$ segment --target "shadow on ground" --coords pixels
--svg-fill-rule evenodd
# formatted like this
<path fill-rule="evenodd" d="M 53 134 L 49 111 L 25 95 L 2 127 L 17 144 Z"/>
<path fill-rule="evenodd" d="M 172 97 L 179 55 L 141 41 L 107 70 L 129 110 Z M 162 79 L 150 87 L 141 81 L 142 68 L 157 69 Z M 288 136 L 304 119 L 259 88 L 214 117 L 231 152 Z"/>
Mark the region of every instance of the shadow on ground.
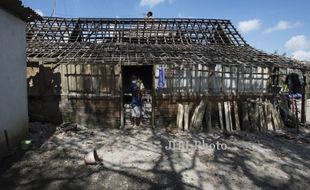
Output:
<path fill-rule="evenodd" d="M 280 137 L 273 134 L 261 135 L 245 133 L 241 132 L 231 136 L 224 135 L 216 132 L 208 135 L 202 133 L 196 134 L 184 133 L 173 136 L 166 133 L 162 130 L 147 128 L 116 130 L 111 129 L 103 131 L 94 129 L 90 130 L 80 126 L 78 131 L 58 134 L 46 141 L 40 148 L 28 151 L 21 160 L 17 162 L 0 176 L 0 182 L 4 189 L 138 189 L 238 189 L 306 189 L 309 185 L 309 143 L 300 142 Z M 83 159 L 85 154 L 95 149 L 103 160 L 102 165 L 89 166 L 84 164 Z M 226 150 L 213 150 L 201 146 L 194 148 L 197 142 L 208 144 L 224 143 L 228 146 Z M 189 148 L 184 148 L 167 149 L 169 141 L 179 142 L 187 142 Z"/>

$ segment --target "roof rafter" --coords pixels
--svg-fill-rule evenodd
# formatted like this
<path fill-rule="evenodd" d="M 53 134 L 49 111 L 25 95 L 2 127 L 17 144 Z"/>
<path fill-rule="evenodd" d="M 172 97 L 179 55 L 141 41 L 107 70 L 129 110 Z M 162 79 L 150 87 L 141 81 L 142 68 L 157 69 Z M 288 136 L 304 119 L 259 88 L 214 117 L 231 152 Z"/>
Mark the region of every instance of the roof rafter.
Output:
<path fill-rule="evenodd" d="M 122 43 L 157 44 L 200 44 L 204 45 L 213 44 L 222 44 L 246 45 L 245 41 L 233 26 L 230 20 L 201 19 L 191 19 L 171 18 L 167 19 L 163 18 L 159 19 L 128 19 L 124 18 L 120 19 L 110 19 L 106 18 L 98 19 L 92 19 L 82 18 L 74 19 L 66 18 L 44 17 L 45 18 L 28 24 L 27 37 L 28 41 L 70 42 L 85 42 L 100 43 L 111 42 Z"/>

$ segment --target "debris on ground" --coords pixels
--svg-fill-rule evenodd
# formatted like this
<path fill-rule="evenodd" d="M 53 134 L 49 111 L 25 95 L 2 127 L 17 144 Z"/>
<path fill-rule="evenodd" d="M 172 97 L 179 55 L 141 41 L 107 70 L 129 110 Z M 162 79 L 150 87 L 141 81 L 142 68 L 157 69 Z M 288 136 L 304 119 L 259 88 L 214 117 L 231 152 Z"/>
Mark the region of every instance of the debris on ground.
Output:
<path fill-rule="evenodd" d="M 178 132 L 178 126 L 175 124 L 169 124 L 167 128 L 166 126 L 166 132 L 172 134 L 177 134 Z"/>
<path fill-rule="evenodd" d="M 101 164 L 102 160 L 101 157 L 100 159 L 96 150 L 94 150 L 88 153 L 84 156 L 84 161 L 86 165 L 90 165 Z"/>
<path fill-rule="evenodd" d="M 91 129 L 78 125 L 77 130 L 73 128 L 65 132 L 57 133 L 56 126 L 49 124 L 30 123 L 30 127 L 34 129 L 29 140 L 40 139 L 50 131 L 49 127 L 55 131 L 45 138 L 44 146 L 29 150 L 23 154 L 21 158 L 4 171 L 0 172 L 0 184 L 3 189 L 116 189 L 259 189 L 307 189 L 310 185 L 310 156 L 309 152 L 310 148 L 309 139 L 310 129 L 301 127 L 300 133 L 296 134 L 288 130 L 283 130 L 271 133 L 248 133 L 241 131 L 227 135 L 216 131 L 212 134 L 183 132 L 171 135 L 162 129 L 148 127 L 144 128 L 135 128 L 131 130 L 107 129 Z M 212 149 L 218 144 L 227 145 L 226 149 Z M 169 147 L 172 142 L 189 146 Z M 93 165 L 86 165 L 85 159 L 89 159 Z M 38 128 L 42 125 L 42 133 Z"/>
<path fill-rule="evenodd" d="M 58 127 L 56 129 L 56 134 L 63 133 L 69 131 L 77 131 L 78 128 L 76 127 L 78 126 L 77 123 L 64 123 L 62 124 Z"/>

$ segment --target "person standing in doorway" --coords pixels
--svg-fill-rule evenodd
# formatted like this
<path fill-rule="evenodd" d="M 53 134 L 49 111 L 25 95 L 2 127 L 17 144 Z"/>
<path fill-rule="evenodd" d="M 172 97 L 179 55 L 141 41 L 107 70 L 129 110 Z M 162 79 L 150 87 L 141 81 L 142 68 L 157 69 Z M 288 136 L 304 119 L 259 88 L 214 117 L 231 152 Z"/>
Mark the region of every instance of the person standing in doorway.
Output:
<path fill-rule="evenodd" d="M 142 109 L 143 105 L 141 84 L 143 84 L 141 80 L 141 83 L 140 80 L 138 81 L 136 76 L 132 74 L 131 79 L 131 83 L 130 88 L 132 96 L 131 105 L 131 110 L 132 122 L 134 126 L 140 126 L 142 113 Z"/>

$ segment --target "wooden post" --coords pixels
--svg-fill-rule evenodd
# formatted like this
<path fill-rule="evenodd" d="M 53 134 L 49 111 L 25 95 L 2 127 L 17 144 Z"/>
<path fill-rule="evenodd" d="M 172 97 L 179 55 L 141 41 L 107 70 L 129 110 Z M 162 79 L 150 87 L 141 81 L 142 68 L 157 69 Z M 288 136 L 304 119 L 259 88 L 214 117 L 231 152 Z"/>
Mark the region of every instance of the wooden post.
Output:
<path fill-rule="evenodd" d="M 190 105 L 186 104 L 185 106 L 184 104 L 184 131 L 188 131 L 189 127 L 189 119 Z"/>
<path fill-rule="evenodd" d="M 221 87 L 220 91 L 223 92 L 224 92 L 226 88 L 225 87 L 225 81 L 224 83 L 225 77 L 225 66 L 223 65 L 221 65 L 222 72 L 221 70 L 222 74 L 221 78 L 222 76 L 221 81 Z"/>
<path fill-rule="evenodd" d="M 214 85 L 215 79 L 215 66 L 217 65 L 210 65 L 209 68 L 208 83 L 208 92 L 211 93 L 215 90 L 214 89 L 215 83 Z"/>
<path fill-rule="evenodd" d="M 232 122 L 231 113 L 231 109 L 230 102 L 224 102 L 224 110 L 225 114 L 226 128 L 227 132 L 231 132 L 232 130 L 232 124 L 231 120 Z"/>
<path fill-rule="evenodd" d="M 255 109 L 255 104 L 254 106 L 252 102 L 247 102 L 248 106 L 249 120 L 250 125 L 249 127 L 250 131 L 254 131 L 256 126 L 256 122 Z"/>
<path fill-rule="evenodd" d="M 239 111 L 237 102 L 235 100 L 233 103 L 234 110 L 235 122 L 236 130 L 240 130 L 239 113 L 238 111 Z"/>
<path fill-rule="evenodd" d="M 254 129 L 254 131 L 260 131 L 259 122 L 258 107 L 258 106 L 257 102 L 253 102 L 251 103 L 253 110 L 251 113 L 251 121 L 253 121 L 252 129 Z"/>
<path fill-rule="evenodd" d="M 273 107 L 272 105 L 268 100 L 267 105 L 267 110 L 268 116 L 271 122 L 272 130 L 275 131 L 276 129 L 277 127 L 278 129 L 278 124 L 275 120 L 273 114 Z"/>
<path fill-rule="evenodd" d="M 122 72 L 122 70 L 121 68 L 119 75 L 120 92 L 120 107 L 121 119 L 120 117 L 121 124 L 120 128 L 123 128 L 124 126 L 124 109 L 123 104 L 124 106 L 123 101 L 124 101 L 123 98 L 124 94 L 123 87 Z"/>
<path fill-rule="evenodd" d="M 261 120 L 259 108 L 259 99 L 256 99 L 253 104 L 254 106 L 254 111 L 255 117 L 254 115 L 255 119 L 255 126 L 256 128 L 254 129 L 260 132 L 262 131 L 260 123 Z"/>
<path fill-rule="evenodd" d="M 237 67 L 237 73 L 236 86 L 236 92 L 238 95 L 239 89 L 239 82 L 240 78 L 239 74 L 240 70 L 239 72 L 239 67 Z M 239 125 L 239 127 L 240 127 L 240 126 Z M 240 128 L 239 129 L 240 131 Z"/>
<path fill-rule="evenodd" d="M 295 109 L 295 127 L 298 133 L 299 129 L 299 122 L 298 113 L 298 109 L 296 99 L 294 99 L 293 102 Z"/>
<path fill-rule="evenodd" d="M 282 128 L 282 124 L 279 114 L 270 102 L 268 103 L 269 105 L 269 107 L 271 111 L 272 118 L 273 124 L 274 122 L 274 127 L 275 129 Z"/>
<path fill-rule="evenodd" d="M 280 68 L 276 68 L 276 85 L 279 86 L 280 80 Z"/>
<path fill-rule="evenodd" d="M 176 124 L 177 124 L 179 131 L 182 130 L 183 130 L 183 125 L 184 111 L 184 107 L 183 105 L 179 103 L 178 106 L 178 111 Z"/>
<path fill-rule="evenodd" d="M 253 85 L 254 87 L 253 82 L 253 67 L 251 64 L 250 71 L 250 77 L 249 75 L 250 83 L 250 90 L 253 91 Z"/>
<path fill-rule="evenodd" d="M 190 129 L 199 130 L 203 129 L 202 128 L 202 122 L 206 107 L 207 102 L 207 98 L 203 98 L 200 102 L 198 106 L 196 107 L 193 115 L 191 119 Z"/>
<path fill-rule="evenodd" d="M 265 117 L 266 119 L 264 112 L 264 106 L 262 100 L 260 100 L 260 102 L 258 104 L 259 116 L 259 120 L 260 128 L 262 132 L 266 132 L 267 130 L 266 124 L 266 120 Z"/>
<path fill-rule="evenodd" d="M 220 102 L 218 103 L 219 117 L 219 124 L 221 129 L 224 129 L 223 118 L 222 103 Z"/>
<path fill-rule="evenodd" d="M 157 69 L 156 65 L 153 66 L 152 75 L 153 82 L 152 87 L 152 98 L 151 96 L 152 100 L 151 99 L 152 106 L 151 104 L 152 108 L 152 116 L 151 116 L 152 118 L 151 123 L 152 121 L 152 126 L 154 129 L 155 125 L 155 114 L 156 98 L 156 94 L 155 83 L 156 67 Z"/>
<path fill-rule="evenodd" d="M 302 93 L 302 97 L 301 112 L 301 123 L 305 124 L 306 122 L 306 97 L 307 99 L 306 94 L 306 86 L 307 82 L 306 78 L 306 74 L 303 70 L 302 75 L 303 73 L 303 80 Z"/>
<path fill-rule="evenodd" d="M 211 132 L 212 130 L 212 117 L 211 119 L 212 111 L 212 104 L 209 100 L 206 107 L 205 116 L 206 122 L 206 126 L 207 132 Z"/>
<path fill-rule="evenodd" d="M 263 108 L 266 121 L 266 129 L 269 130 L 273 130 L 272 120 L 271 115 L 271 113 L 267 103 L 265 101 L 263 104 Z"/>
<path fill-rule="evenodd" d="M 215 85 L 214 82 L 215 84 L 215 64 L 209 66 L 208 81 L 208 90 L 209 94 L 213 94 Z M 206 124 L 207 132 L 211 132 L 212 128 L 212 122 L 211 118 L 212 108 L 212 103 L 209 101 L 208 101 L 206 109 L 206 113 L 205 116 L 206 120 Z"/>
<path fill-rule="evenodd" d="M 243 102 L 241 103 L 242 109 L 242 130 L 249 130 L 250 125 L 248 108 L 248 104 L 247 102 Z"/>

